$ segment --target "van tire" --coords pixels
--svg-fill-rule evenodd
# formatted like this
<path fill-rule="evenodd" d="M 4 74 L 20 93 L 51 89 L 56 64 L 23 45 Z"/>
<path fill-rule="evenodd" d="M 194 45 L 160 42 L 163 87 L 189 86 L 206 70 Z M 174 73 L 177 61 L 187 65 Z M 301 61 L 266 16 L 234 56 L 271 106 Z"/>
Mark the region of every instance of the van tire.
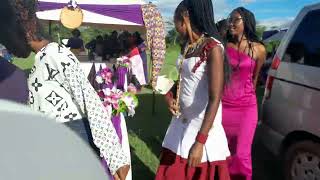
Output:
<path fill-rule="evenodd" d="M 302 141 L 294 144 L 289 147 L 286 152 L 284 158 L 284 172 L 285 180 L 298 180 L 303 179 L 307 180 L 320 179 L 320 144 L 312 141 Z M 313 162 L 317 162 L 315 166 L 309 164 Z M 309 165 L 307 166 L 304 165 Z"/>

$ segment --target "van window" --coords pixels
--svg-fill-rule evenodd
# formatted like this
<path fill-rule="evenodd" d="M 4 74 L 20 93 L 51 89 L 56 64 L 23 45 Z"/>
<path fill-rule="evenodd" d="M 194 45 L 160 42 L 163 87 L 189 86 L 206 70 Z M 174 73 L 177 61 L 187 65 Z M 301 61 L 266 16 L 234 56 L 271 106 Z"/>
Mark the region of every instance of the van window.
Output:
<path fill-rule="evenodd" d="M 309 12 L 304 18 L 297 29 L 291 41 L 288 46 L 284 56 L 283 61 L 301 64 L 305 65 L 312 66 L 320 67 L 320 14 L 320 10 L 315 10 Z"/>

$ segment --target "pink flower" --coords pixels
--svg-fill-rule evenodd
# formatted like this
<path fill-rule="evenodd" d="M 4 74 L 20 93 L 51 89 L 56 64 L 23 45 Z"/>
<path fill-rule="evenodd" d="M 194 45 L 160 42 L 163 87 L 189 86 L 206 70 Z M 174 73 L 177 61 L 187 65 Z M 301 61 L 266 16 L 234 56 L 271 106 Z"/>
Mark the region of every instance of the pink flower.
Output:
<path fill-rule="evenodd" d="M 137 88 L 131 83 L 132 84 L 129 84 L 128 88 L 128 92 L 134 94 L 138 93 L 137 92 Z"/>
<path fill-rule="evenodd" d="M 112 103 L 113 108 L 117 110 L 119 109 L 119 104 L 118 103 L 114 103 L 113 105 Z"/>
<path fill-rule="evenodd" d="M 100 91 L 99 90 L 98 95 L 100 98 L 105 98 L 105 96 L 103 92 L 104 91 Z"/>
<path fill-rule="evenodd" d="M 101 79 L 98 78 L 101 77 L 103 81 L 104 79 L 105 83 L 112 83 L 112 79 L 113 75 L 112 71 L 108 68 L 105 68 L 101 70 L 97 73 L 97 80 L 101 82 Z"/>
<path fill-rule="evenodd" d="M 107 107 L 111 104 L 109 102 L 105 101 L 104 100 L 103 104 L 106 108 Z"/>

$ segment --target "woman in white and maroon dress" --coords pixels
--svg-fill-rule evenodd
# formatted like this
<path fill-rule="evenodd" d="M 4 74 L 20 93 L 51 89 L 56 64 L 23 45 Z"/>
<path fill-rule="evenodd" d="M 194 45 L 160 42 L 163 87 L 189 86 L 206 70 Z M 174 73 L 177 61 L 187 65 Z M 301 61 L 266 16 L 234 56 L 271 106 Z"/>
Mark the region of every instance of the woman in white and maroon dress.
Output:
<path fill-rule="evenodd" d="M 184 180 L 212 180 L 217 177 L 220 180 L 230 180 L 228 170 L 227 159 L 230 155 L 226 136 L 222 124 L 222 113 L 221 96 L 225 81 L 229 75 L 228 64 L 225 58 L 223 44 L 219 41 L 220 37 L 214 23 L 213 9 L 211 0 L 185 0 L 180 3 L 175 12 L 175 26 L 180 35 L 185 41 L 185 48 L 182 52 L 183 56 L 178 61 L 178 66 L 180 74 L 176 93 L 172 91 L 165 96 L 170 110 L 174 115 L 171 123 L 167 131 L 163 144 L 160 163 L 156 176 L 156 180 L 171 180 L 175 179 Z"/>

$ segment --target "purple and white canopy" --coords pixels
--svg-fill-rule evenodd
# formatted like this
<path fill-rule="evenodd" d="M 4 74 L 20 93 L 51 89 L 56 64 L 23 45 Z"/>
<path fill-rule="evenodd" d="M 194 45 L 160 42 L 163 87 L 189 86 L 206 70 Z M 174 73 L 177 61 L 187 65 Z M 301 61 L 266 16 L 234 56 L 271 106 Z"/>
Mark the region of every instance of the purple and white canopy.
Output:
<path fill-rule="evenodd" d="M 84 15 L 83 20 L 83 24 L 104 25 L 109 25 L 110 27 L 117 28 L 126 26 L 128 28 L 128 26 L 139 28 L 140 27 L 144 27 L 143 15 L 142 14 L 141 5 L 146 4 L 143 0 L 76 0 L 76 2 L 82 10 Z M 38 0 L 38 8 L 37 17 L 42 20 L 56 21 L 60 21 L 60 17 L 61 9 L 68 5 L 70 0 Z"/>

